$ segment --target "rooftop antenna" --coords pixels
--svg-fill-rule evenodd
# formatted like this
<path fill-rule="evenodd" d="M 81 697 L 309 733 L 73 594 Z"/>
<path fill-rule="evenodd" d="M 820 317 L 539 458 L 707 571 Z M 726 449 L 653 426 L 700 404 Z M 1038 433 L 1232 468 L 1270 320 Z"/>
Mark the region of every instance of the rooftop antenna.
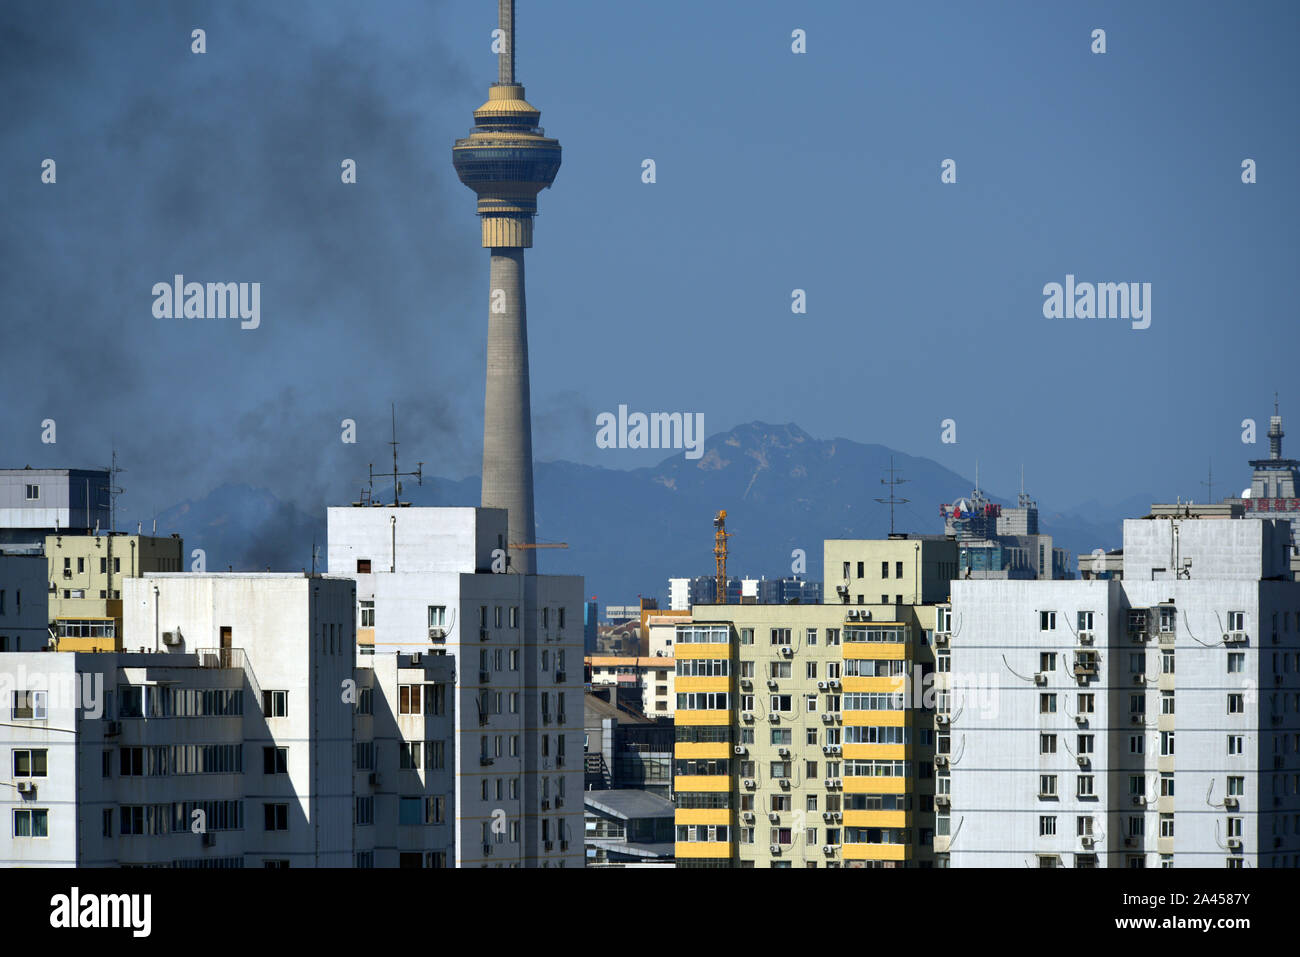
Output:
<path fill-rule="evenodd" d="M 116 450 L 113 448 L 110 467 L 105 470 L 109 472 L 109 485 L 99 487 L 99 491 L 106 491 L 110 499 L 110 534 L 116 534 L 116 504 L 117 496 L 123 493 L 124 489 L 116 485 L 116 475 L 126 471 L 117 466 Z"/>
<path fill-rule="evenodd" d="M 1213 481 L 1212 464 L 1212 458 L 1209 463 L 1208 476 L 1208 480 L 1199 484 L 1207 486 L 1208 492 L 1208 501 L 1212 504 L 1214 503 L 1213 490 L 1214 485 Z"/>
<path fill-rule="evenodd" d="M 880 479 L 881 484 L 890 485 L 890 493 L 888 498 L 876 498 L 876 502 L 890 505 L 890 535 L 895 534 L 895 518 L 894 505 L 899 504 L 906 504 L 911 500 L 895 498 L 894 487 L 903 484 L 909 480 L 894 477 L 897 471 L 893 463 L 893 457 L 891 456 L 889 470 L 890 480 Z M 978 489 L 978 463 L 977 465 L 977 491 Z"/>
<path fill-rule="evenodd" d="M 396 436 L 395 411 L 395 404 L 392 404 L 392 428 L 393 438 L 391 442 L 393 458 L 393 470 L 391 474 L 394 488 L 394 507 L 399 507 L 403 505 L 400 501 L 401 489 L 400 476 L 412 476 L 416 477 L 418 485 L 422 485 L 422 470 L 423 462 L 417 462 L 417 471 L 406 473 L 400 473 L 398 466 L 398 442 Z M 373 499 L 373 490 L 375 475 L 373 462 L 370 466 L 370 491 L 367 496 L 363 491 L 363 496 L 368 503 Z"/>

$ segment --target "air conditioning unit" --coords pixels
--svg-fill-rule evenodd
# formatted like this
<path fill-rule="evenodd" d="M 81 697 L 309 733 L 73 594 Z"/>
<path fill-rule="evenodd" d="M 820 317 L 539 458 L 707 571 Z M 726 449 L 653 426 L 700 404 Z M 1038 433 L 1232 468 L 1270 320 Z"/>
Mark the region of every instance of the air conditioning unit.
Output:
<path fill-rule="evenodd" d="M 790 779 L 786 778 L 780 778 L 778 782 L 780 787 L 784 789 L 789 789 L 790 785 Z"/>
<path fill-rule="evenodd" d="M 1094 844 L 1094 838 L 1091 836 L 1085 835 L 1080 838 L 1082 847 L 1091 848 Z"/>
<path fill-rule="evenodd" d="M 743 822 L 747 823 L 751 823 L 754 821 L 755 817 L 753 812 L 743 812 L 742 817 Z"/>
<path fill-rule="evenodd" d="M 831 752 L 833 755 L 837 755 L 841 753 L 842 749 L 840 745 L 836 744 L 831 744 Z"/>
<path fill-rule="evenodd" d="M 745 788 L 751 790 L 755 789 L 755 781 L 752 779 L 745 779 L 743 783 Z"/>
<path fill-rule="evenodd" d="M 1142 713 L 1135 713 L 1131 715 L 1131 722 L 1135 724 L 1145 724 L 1145 715 Z"/>
<path fill-rule="evenodd" d="M 1078 634 L 1079 643 L 1085 645 L 1092 645 L 1094 640 L 1093 632 L 1089 631 L 1080 631 Z"/>
<path fill-rule="evenodd" d="M 35 795 L 36 791 L 36 784 L 31 781 L 19 781 L 17 784 L 17 790 L 19 794 L 30 795 Z"/>
<path fill-rule="evenodd" d="M 788 758 L 790 755 L 790 748 L 777 748 L 775 752 L 784 758 Z"/>
<path fill-rule="evenodd" d="M 1224 809 L 1237 809 L 1239 806 L 1239 801 L 1237 797 L 1229 796 L 1224 798 Z"/>
<path fill-rule="evenodd" d="M 936 767 L 947 767 L 949 763 L 948 757 L 944 755 L 935 755 L 934 762 Z"/>
<path fill-rule="evenodd" d="M 166 645 L 171 646 L 178 645 L 182 642 L 182 637 L 179 631 L 167 631 L 162 633 L 162 642 Z"/>
<path fill-rule="evenodd" d="M 822 851 L 823 849 L 824 854 L 831 855 L 834 853 L 834 846 L 827 844 L 829 845 L 823 845 Z"/>
<path fill-rule="evenodd" d="M 825 723 L 830 723 L 833 719 L 833 715 L 828 712 L 821 714 L 821 720 Z"/>
<path fill-rule="evenodd" d="M 1139 685 L 1146 683 L 1146 677 L 1145 673 L 1140 672 L 1133 675 L 1134 683 Z"/>
<path fill-rule="evenodd" d="M 1246 633 L 1241 631 L 1226 633 L 1223 637 L 1224 643 L 1237 644 L 1244 643 L 1248 640 Z"/>
<path fill-rule="evenodd" d="M 849 591 L 848 585 L 840 585 L 836 586 L 836 591 L 838 595 L 844 596 L 848 595 Z"/>
<path fill-rule="evenodd" d="M 833 779 L 824 779 L 824 787 L 827 789 L 831 789 L 834 787 L 834 783 Z"/>
<path fill-rule="evenodd" d="M 774 690 L 778 688 L 778 684 L 777 680 L 773 678 L 768 678 L 767 685 L 770 689 Z"/>
<path fill-rule="evenodd" d="M 939 713 L 941 714 L 936 714 L 935 719 L 936 724 L 943 726 L 949 724 L 951 719 L 948 714 Z"/>
<path fill-rule="evenodd" d="M 934 636 L 934 643 L 936 647 L 946 647 L 949 642 L 949 634 L 941 632 L 936 632 Z"/>
<path fill-rule="evenodd" d="M 834 788 L 838 789 L 842 788 L 843 784 L 842 779 L 838 778 L 834 778 Z"/>
<path fill-rule="evenodd" d="M 215 833 L 205 831 L 202 835 L 202 846 L 207 847 L 211 847 L 215 846 Z"/>
<path fill-rule="evenodd" d="M 783 646 L 781 649 L 781 653 L 783 657 L 789 658 L 793 656 L 793 649 L 788 646 Z"/>
<path fill-rule="evenodd" d="M 1147 803 L 1147 798 L 1143 795 L 1132 795 L 1132 803 L 1134 806 L 1145 807 Z"/>
<path fill-rule="evenodd" d="M 832 811 L 832 816 L 835 821 L 839 821 L 841 818 L 841 812 L 837 811 Z"/>
<path fill-rule="evenodd" d="M 829 684 L 832 689 L 838 690 L 840 686 L 840 680 L 833 678 L 829 680 Z"/>
<path fill-rule="evenodd" d="M 779 722 L 780 718 L 779 712 L 772 711 L 768 715 L 768 720 L 771 722 Z"/>
<path fill-rule="evenodd" d="M 771 823 L 775 823 L 779 822 L 780 818 L 779 813 L 775 812 L 769 812 L 769 820 Z"/>
<path fill-rule="evenodd" d="M 1138 838 L 1134 836 L 1126 836 L 1124 839 L 1124 845 L 1127 847 L 1134 847 L 1138 846 Z"/>
<path fill-rule="evenodd" d="M 742 745 L 736 745 L 734 748 L 734 755 L 745 755 L 747 751 L 746 747 Z"/>
<path fill-rule="evenodd" d="M 833 820 L 831 812 L 827 811 L 828 812 L 823 812 L 823 820 L 829 822 Z"/>
<path fill-rule="evenodd" d="M 747 711 L 742 713 L 742 721 L 747 722 L 753 722 L 754 716 L 752 712 Z"/>
<path fill-rule="evenodd" d="M 1086 767 L 1089 763 L 1090 759 L 1084 755 L 1077 755 L 1077 764 L 1081 767 Z"/>
<path fill-rule="evenodd" d="M 1077 724 L 1082 725 L 1086 723 L 1088 719 L 1085 714 L 1080 713 L 1074 716 Z"/>
<path fill-rule="evenodd" d="M 828 686 L 826 681 L 819 681 L 817 686 L 819 691 L 826 691 Z"/>
<path fill-rule="evenodd" d="M 740 685 L 742 690 L 752 690 L 752 681 L 749 679 L 740 679 Z"/>
<path fill-rule="evenodd" d="M 822 751 L 823 749 L 823 754 L 828 755 L 831 753 L 831 747 L 829 744 L 823 746 Z"/>
<path fill-rule="evenodd" d="M 773 844 L 769 846 L 770 854 L 775 855 L 780 855 L 780 845 Z"/>
<path fill-rule="evenodd" d="M 1037 685 L 1045 685 L 1047 681 L 1046 673 L 1040 672 L 1034 674 L 1034 683 Z"/>
<path fill-rule="evenodd" d="M 446 629 L 442 627 L 430 627 L 428 630 L 428 635 L 430 642 L 439 642 L 444 641 L 447 635 Z"/>
<path fill-rule="evenodd" d="M 950 797 L 946 795 L 935 795 L 934 802 L 936 807 L 949 807 L 951 803 Z"/>
<path fill-rule="evenodd" d="M 1232 850 L 1240 850 L 1242 846 L 1242 840 L 1235 838 L 1229 838 L 1226 843 L 1228 848 Z"/>

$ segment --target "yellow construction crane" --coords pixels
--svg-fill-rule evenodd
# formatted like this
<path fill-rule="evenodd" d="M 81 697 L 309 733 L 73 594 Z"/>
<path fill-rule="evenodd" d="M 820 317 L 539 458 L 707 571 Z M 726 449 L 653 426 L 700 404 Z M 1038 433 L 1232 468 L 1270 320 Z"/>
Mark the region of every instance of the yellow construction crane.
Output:
<path fill-rule="evenodd" d="M 727 604 L 727 576 L 726 572 L 727 552 L 727 539 L 731 536 L 726 530 L 725 524 L 727 515 L 726 510 L 721 510 L 715 516 L 713 524 L 716 530 L 715 534 L 716 584 L 717 597 L 715 601 L 719 604 Z"/>

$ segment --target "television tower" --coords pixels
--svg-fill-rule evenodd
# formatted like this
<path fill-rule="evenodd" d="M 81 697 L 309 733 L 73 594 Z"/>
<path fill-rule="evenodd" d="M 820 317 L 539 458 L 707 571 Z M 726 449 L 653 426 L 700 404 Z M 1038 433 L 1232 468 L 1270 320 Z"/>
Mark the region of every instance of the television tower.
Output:
<path fill-rule="evenodd" d="M 491 249 L 481 505 L 508 509 L 508 545 L 536 543 L 535 532 L 530 398 L 523 249 L 531 247 L 538 192 L 551 186 L 561 164 L 561 146 L 538 125 L 541 112 L 526 102 L 524 87 L 515 81 L 515 0 L 498 0 L 499 28 L 495 35 L 499 58 L 499 80 L 490 87 L 488 101 L 474 112 L 475 124 L 468 137 L 455 141 L 452 160 L 460 180 L 478 195 L 477 211 L 482 223 L 482 246 Z M 510 571 L 521 574 L 536 574 L 534 549 L 509 548 Z"/>

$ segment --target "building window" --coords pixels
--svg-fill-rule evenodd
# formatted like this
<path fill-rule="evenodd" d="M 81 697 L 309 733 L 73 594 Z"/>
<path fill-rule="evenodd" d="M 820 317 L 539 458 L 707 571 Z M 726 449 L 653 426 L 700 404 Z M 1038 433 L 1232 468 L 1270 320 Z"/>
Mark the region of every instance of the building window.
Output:
<path fill-rule="evenodd" d="M 264 774 L 287 774 L 287 748 L 269 746 L 263 748 L 264 762 Z"/>
<path fill-rule="evenodd" d="M 39 838 L 48 838 L 48 809 L 14 809 L 14 837 Z"/>
<path fill-rule="evenodd" d="M 1052 693 L 1040 693 L 1040 713 L 1045 714 L 1052 713 L 1056 713 L 1057 707 L 1056 694 Z"/>
<path fill-rule="evenodd" d="M 37 484 L 25 484 L 25 497 L 26 501 L 38 501 L 40 498 L 40 486 Z"/>
<path fill-rule="evenodd" d="M 371 559 L 356 559 L 356 570 L 357 574 L 371 574 Z"/>
<path fill-rule="evenodd" d="M 21 750 L 15 749 L 13 753 L 14 773 L 14 778 L 47 777 L 47 750 Z"/>
<path fill-rule="evenodd" d="M 264 831 L 288 831 L 288 803 L 264 803 Z"/>
<path fill-rule="evenodd" d="M 1055 734 L 1045 734 L 1040 734 L 1040 754 L 1055 754 L 1057 749 L 1056 747 L 1057 739 Z"/>
<path fill-rule="evenodd" d="M 1040 775 L 1040 796 L 1047 797 L 1054 797 L 1057 793 L 1057 775 Z"/>
<path fill-rule="evenodd" d="M 1043 815 L 1039 817 L 1039 832 L 1040 836 L 1053 836 L 1057 834 L 1056 823 L 1056 817 L 1049 815 Z"/>
<path fill-rule="evenodd" d="M 269 691 L 263 690 L 263 712 L 266 717 L 287 717 L 287 691 Z"/>
<path fill-rule="evenodd" d="M 368 601 L 364 600 L 360 602 L 359 627 L 366 628 L 373 628 L 375 625 L 375 604 L 373 600 Z"/>
<path fill-rule="evenodd" d="M 13 691 L 12 697 L 11 719 L 16 720 L 47 720 L 47 691 Z"/>
<path fill-rule="evenodd" d="M 1056 613 L 1053 611 L 1040 611 L 1040 630 L 1055 630 L 1056 626 Z"/>
<path fill-rule="evenodd" d="M 1244 695 L 1240 693 L 1230 693 L 1227 697 L 1227 714 L 1244 714 Z"/>

